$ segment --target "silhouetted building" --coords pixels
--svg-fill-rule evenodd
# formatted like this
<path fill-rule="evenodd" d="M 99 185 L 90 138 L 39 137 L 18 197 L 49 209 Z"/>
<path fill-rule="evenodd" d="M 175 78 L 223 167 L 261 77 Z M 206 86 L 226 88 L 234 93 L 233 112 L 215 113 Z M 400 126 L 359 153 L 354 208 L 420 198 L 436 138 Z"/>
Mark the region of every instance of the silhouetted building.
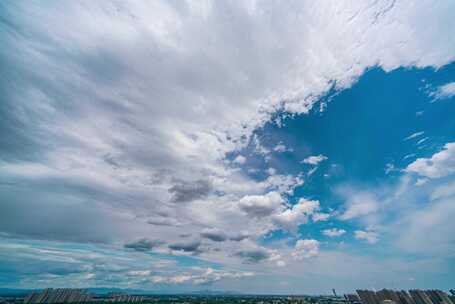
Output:
<path fill-rule="evenodd" d="M 444 292 L 440 290 L 425 290 L 426 294 L 430 297 L 431 301 L 435 304 L 453 304 L 451 300 L 448 295 Z"/>
<path fill-rule="evenodd" d="M 401 304 L 400 299 L 398 295 L 395 291 L 386 289 L 383 289 L 375 293 L 379 301 L 382 302 L 387 301 L 385 300 L 391 301 L 397 304 Z M 389 303 L 388 301 L 387 303 Z"/>
<path fill-rule="evenodd" d="M 366 290 L 357 290 L 357 294 L 358 294 L 363 304 L 381 304 L 378 302 L 380 302 L 374 291 Z"/>
<path fill-rule="evenodd" d="M 410 290 L 409 292 L 416 304 L 433 304 L 433 303 L 428 295 L 423 290 L 419 290 L 415 289 L 417 290 Z"/>
<path fill-rule="evenodd" d="M 361 302 L 361 301 L 358 295 L 356 294 L 345 294 L 344 296 L 347 302 L 351 303 L 352 304 L 356 304 Z"/>
<path fill-rule="evenodd" d="M 398 304 L 394 301 L 389 299 L 383 299 L 385 300 L 380 300 L 380 304 Z"/>
<path fill-rule="evenodd" d="M 109 302 L 118 303 L 139 303 L 143 301 L 144 299 L 143 297 L 135 295 L 129 295 L 125 293 L 112 293 L 108 294 L 108 300 Z"/>
<path fill-rule="evenodd" d="M 404 290 L 400 290 L 402 291 L 397 291 L 396 294 L 398 295 L 400 302 L 400 304 L 415 304 L 415 302 L 408 292 Z"/>
<path fill-rule="evenodd" d="M 44 303 L 48 304 L 67 303 L 84 303 L 89 302 L 93 299 L 92 295 L 80 289 L 61 288 L 55 289 L 50 288 L 44 290 L 41 292 L 35 292 L 28 295 L 24 300 L 24 304 L 39 304 Z"/>

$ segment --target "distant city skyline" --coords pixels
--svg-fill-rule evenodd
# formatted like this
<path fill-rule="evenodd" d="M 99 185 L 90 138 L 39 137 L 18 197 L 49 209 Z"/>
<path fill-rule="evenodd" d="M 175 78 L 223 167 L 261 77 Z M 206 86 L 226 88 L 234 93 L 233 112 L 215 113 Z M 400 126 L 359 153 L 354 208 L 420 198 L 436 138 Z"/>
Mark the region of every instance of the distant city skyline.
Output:
<path fill-rule="evenodd" d="M 322 295 L 316 296 L 294 295 L 264 295 L 256 297 L 253 295 L 229 294 L 217 293 L 219 294 L 201 292 L 201 293 L 157 295 L 142 293 L 136 291 L 136 294 L 129 294 L 123 291 L 97 293 L 82 289 L 68 288 L 47 288 L 43 290 L 38 290 L 20 295 L 7 295 L 7 300 L 0 298 L 0 302 L 10 303 L 39 304 L 80 303 L 148 303 L 152 302 L 165 303 L 188 303 L 188 299 L 198 302 L 193 296 L 199 297 L 205 303 L 218 303 L 219 301 L 228 303 L 237 302 L 241 303 L 272 304 L 287 303 L 302 304 L 306 303 L 327 304 L 453 304 L 455 299 L 455 290 L 450 290 L 451 295 L 441 290 L 425 290 L 413 289 L 408 291 L 404 290 L 400 290 L 382 289 L 377 291 L 369 290 L 356 290 L 356 293 L 346 294 L 339 296 L 333 288 L 333 296 Z M 0 296 L 4 294 L 0 290 Z"/>
<path fill-rule="evenodd" d="M 329 1 L 125 1 L 121 0 L 35 1 L 0 1 L 0 100 L 0 287 L 22 289 L 67 288 L 110 288 L 122 290 L 144 290 L 156 293 L 190 293 L 203 290 L 252 294 L 332 294 L 333 288 L 340 295 L 359 290 L 444 290 L 455 289 L 455 34 L 455 1 L 397 1 L 393 0 Z M 384 291 L 367 295 L 402 304 L 443 304 L 435 292 L 410 294 L 415 303 L 403 303 L 408 295 Z M 56 297 L 83 298 L 86 294 L 65 290 Z"/>

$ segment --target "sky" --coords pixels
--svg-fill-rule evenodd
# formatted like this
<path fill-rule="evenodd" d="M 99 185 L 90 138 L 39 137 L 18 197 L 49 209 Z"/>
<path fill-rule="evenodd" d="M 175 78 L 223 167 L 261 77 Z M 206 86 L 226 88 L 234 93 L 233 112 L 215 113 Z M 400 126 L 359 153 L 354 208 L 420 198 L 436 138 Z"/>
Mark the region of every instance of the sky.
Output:
<path fill-rule="evenodd" d="M 455 1 L 158 1 L 105 1 L 5 1 L 0 3 L 0 181 L 0 286 L 12 288 L 85 287 L 129 288 L 158 292 L 183 292 L 210 290 L 250 293 L 328 294 L 333 287 L 340 293 L 362 288 L 451 288 L 455 278 L 455 71 Z"/>

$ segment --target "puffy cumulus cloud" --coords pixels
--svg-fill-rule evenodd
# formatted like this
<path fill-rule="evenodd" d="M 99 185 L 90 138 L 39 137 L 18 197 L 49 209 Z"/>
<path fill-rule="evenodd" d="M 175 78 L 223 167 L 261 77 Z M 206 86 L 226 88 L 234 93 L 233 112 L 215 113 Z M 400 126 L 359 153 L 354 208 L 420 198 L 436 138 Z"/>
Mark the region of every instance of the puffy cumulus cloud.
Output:
<path fill-rule="evenodd" d="M 263 260 L 265 260 L 269 258 L 269 254 L 266 250 L 256 249 L 251 249 L 253 250 L 238 251 L 235 255 L 241 258 L 247 263 L 257 263 Z"/>
<path fill-rule="evenodd" d="M 181 226 L 181 224 L 177 219 L 165 216 L 152 216 L 147 219 L 147 223 L 152 225 L 163 226 Z"/>
<path fill-rule="evenodd" d="M 291 152 L 294 150 L 291 148 L 289 148 L 284 145 L 285 144 L 280 143 L 276 145 L 273 149 L 273 151 L 280 153 L 287 152 Z"/>
<path fill-rule="evenodd" d="M 430 93 L 430 96 L 434 97 L 436 99 L 443 99 L 450 98 L 454 96 L 455 96 L 455 82 L 450 82 L 452 83 L 448 83 L 439 87 L 433 92 Z"/>
<path fill-rule="evenodd" d="M 205 229 L 200 233 L 201 237 L 206 238 L 212 241 L 217 242 L 222 242 L 228 239 L 228 236 L 223 232 L 218 229 L 214 228 L 210 228 L 212 229 Z"/>
<path fill-rule="evenodd" d="M 209 182 L 204 180 L 198 180 L 193 182 L 180 182 L 173 186 L 167 190 L 173 195 L 171 200 L 174 202 L 186 202 L 194 200 L 203 198 L 207 196 L 211 190 L 211 186 Z"/>
<path fill-rule="evenodd" d="M 321 207 L 318 201 L 307 200 L 302 198 L 294 205 L 287 204 L 283 197 L 277 192 L 273 191 L 263 195 L 244 196 L 238 203 L 239 208 L 249 216 L 254 219 L 262 221 L 264 227 L 263 234 L 275 228 L 296 232 L 296 230 L 299 225 L 308 223 L 308 219 Z M 267 223 L 273 224 L 268 226 Z"/>
<path fill-rule="evenodd" d="M 266 188 L 277 191 L 281 193 L 292 195 L 297 187 L 301 186 L 304 182 L 300 174 L 297 176 L 276 174 L 275 169 L 271 168 L 269 171 L 270 176 L 265 180 L 260 183 Z"/>
<path fill-rule="evenodd" d="M 325 235 L 329 237 L 337 237 L 342 235 L 346 233 L 346 230 L 342 229 L 335 228 L 331 228 L 329 229 L 325 229 L 321 232 Z"/>
<path fill-rule="evenodd" d="M 379 234 L 377 232 L 370 230 L 365 231 L 363 230 L 355 230 L 354 233 L 355 238 L 359 240 L 364 240 L 368 243 L 370 244 L 374 244 L 378 242 L 379 238 Z"/>
<path fill-rule="evenodd" d="M 243 164 L 246 162 L 246 157 L 242 156 L 243 155 L 238 155 L 233 161 L 234 163 L 242 165 Z"/>
<path fill-rule="evenodd" d="M 160 240 L 152 240 L 144 238 L 130 243 L 125 244 L 124 247 L 138 251 L 149 251 L 163 244 L 164 244 L 164 242 Z"/>
<path fill-rule="evenodd" d="M 201 244 L 202 243 L 198 240 L 190 240 L 188 241 L 181 241 L 169 244 L 168 248 L 178 253 L 189 253 L 194 254 L 199 253 Z"/>
<path fill-rule="evenodd" d="M 270 215 L 279 209 L 284 204 L 284 200 L 279 192 L 273 191 L 263 195 L 252 195 L 244 196 L 239 202 L 239 206 L 241 210 L 242 210 L 250 216 L 254 217 L 259 218 L 265 217 Z"/>
<path fill-rule="evenodd" d="M 321 155 L 314 156 L 310 156 L 306 158 L 302 161 L 303 163 L 313 165 L 317 165 L 321 162 L 328 159 L 329 158 L 325 156 L 321 154 Z"/>
<path fill-rule="evenodd" d="M 270 255 L 268 259 L 269 261 L 273 263 L 278 267 L 283 267 L 287 265 L 282 254 L 281 255 L 277 249 L 271 249 L 273 250 L 269 250 Z"/>
<path fill-rule="evenodd" d="M 281 153 L 286 151 L 286 146 L 282 144 L 279 144 L 277 145 L 272 149 L 276 152 Z"/>
<path fill-rule="evenodd" d="M 296 260 L 300 260 L 317 256 L 319 253 L 319 248 L 320 244 L 319 241 L 312 239 L 301 239 L 296 242 L 292 255 Z"/>
<path fill-rule="evenodd" d="M 245 232 L 242 232 L 229 236 L 229 240 L 234 241 L 242 241 L 249 238 L 250 237 L 249 233 Z"/>
<path fill-rule="evenodd" d="M 254 157 L 267 159 L 271 153 L 253 134 L 278 111 L 293 114 L 307 114 L 317 99 L 334 86 L 338 90 L 349 87 L 369 67 L 378 66 L 387 71 L 403 66 L 440 67 L 454 59 L 455 37 L 449 29 L 455 27 L 453 2 L 434 3 L 418 1 L 413 4 L 392 1 L 312 2 L 293 1 L 282 3 L 212 2 L 202 6 L 189 2 L 163 2 L 137 3 L 112 0 L 102 4 L 91 1 L 67 3 L 49 2 L 44 6 L 35 2 L 7 2 L 1 9 L 3 46 L 0 53 L 7 74 L 1 84 L 0 158 L 1 198 L 0 231 L 14 236 L 65 241 L 115 243 L 123 244 L 140 236 L 156 236 L 167 241 L 172 252 L 196 253 L 203 240 L 185 244 L 178 241 L 182 232 L 198 236 L 202 227 L 217 227 L 234 235 L 248 230 L 251 242 L 274 226 L 275 215 L 283 212 L 293 219 L 300 207 L 288 207 L 283 198 L 304 182 L 300 176 L 273 174 L 263 180 L 252 179 L 238 167 L 234 168 L 225 156 L 240 153 L 251 142 L 255 147 Z M 348 218 L 367 213 L 364 208 L 355 207 L 344 215 Z M 212 261 L 222 260 L 226 253 L 209 256 Z M 244 248 L 227 249 L 235 252 Z"/>
<path fill-rule="evenodd" d="M 318 201 L 307 200 L 301 197 L 297 204 L 293 205 L 289 208 L 273 216 L 273 220 L 276 225 L 287 230 L 295 230 L 299 224 L 304 224 L 308 222 L 308 217 L 321 207 L 320 206 Z"/>
<path fill-rule="evenodd" d="M 455 173 L 455 143 L 447 143 L 440 152 L 436 153 L 430 158 L 419 158 L 407 166 L 406 171 L 410 173 L 415 173 L 422 177 L 426 177 L 432 179 L 444 177 L 449 175 Z"/>
<path fill-rule="evenodd" d="M 250 246 L 250 248 L 247 248 L 237 251 L 234 255 L 241 258 L 245 263 L 257 263 L 262 261 L 267 260 L 271 257 L 271 251 L 266 248 L 259 246 Z"/>

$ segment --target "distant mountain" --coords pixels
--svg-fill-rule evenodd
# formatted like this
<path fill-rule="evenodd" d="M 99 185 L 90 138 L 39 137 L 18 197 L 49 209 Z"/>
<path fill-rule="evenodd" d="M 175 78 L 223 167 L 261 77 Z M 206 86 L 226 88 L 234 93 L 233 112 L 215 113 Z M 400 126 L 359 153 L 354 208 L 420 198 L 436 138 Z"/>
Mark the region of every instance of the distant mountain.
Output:
<path fill-rule="evenodd" d="M 116 292 L 123 293 L 141 295 L 191 295 L 212 296 L 216 296 L 241 295 L 242 293 L 231 291 L 204 290 L 184 292 L 160 291 L 155 291 L 136 289 L 127 289 L 104 287 L 88 287 L 86 288 L 81 288 L 90 292 L 99 295 L 105 295 L 112 292 Z M 24 296 L 34 291 L 38 291 L 42 289 L 24 289 L 4 288 L 0 288 L 0 296 Z"/>
<path fill-rule="evenodd" d="M 113 292 L 123 293 L 132 294 L 149 294 L 154 292 L 137 289 L 124 289 L 118 288 L 100 287 L 89 287 L 84 289 L 92 293 L 99 295 L 104 295 Z"/>
<path fill-rule="evenodd" d="M 187 294 L 204 295 L 242 295 L 242 293 L 234 291 L 226 291 L 208 290 L 199 290 L 201 291 L 196 291 L 190 292 Z"/>
<path fill-rule="evenodd" d="M 23 289 L 5 288 L 0 288 L 0 296 L 19 296 L 26 295 L 34 291 L 35 290 L 29 289 Z"/>

